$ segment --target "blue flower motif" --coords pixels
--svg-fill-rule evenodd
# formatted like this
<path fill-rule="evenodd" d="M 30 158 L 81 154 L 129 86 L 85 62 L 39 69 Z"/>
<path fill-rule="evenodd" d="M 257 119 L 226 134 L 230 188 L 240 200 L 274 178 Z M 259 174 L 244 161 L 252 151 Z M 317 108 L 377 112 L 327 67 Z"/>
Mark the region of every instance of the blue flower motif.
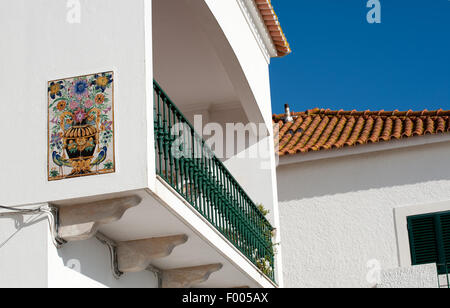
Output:
<path fill-rule="evenodd" d="M 51 145 L 52 149 L 56 147 L 58 149 L 60 149 L 62 146 L 62 135 L 61 135 L 58 133 L 53 133 L 51 136 L 50 147 Z"/>
<path fill-rule="evenodd" d="M 81 96 L 85 94 L 88 89 L 89 86 L 86 80 L 80 80 L 76 82 L 74 86 L 74 92 L 76 95 Z"/>

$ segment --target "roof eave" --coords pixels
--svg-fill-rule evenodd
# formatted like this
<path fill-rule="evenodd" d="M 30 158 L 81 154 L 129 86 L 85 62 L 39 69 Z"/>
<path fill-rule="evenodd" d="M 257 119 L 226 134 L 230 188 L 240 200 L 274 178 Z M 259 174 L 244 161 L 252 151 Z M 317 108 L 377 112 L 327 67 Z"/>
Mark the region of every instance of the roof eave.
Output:
<path fill-rule="evenodd" d="M 279 157 L 279 166 L 295 164 L 313 161 L 358 155 L 399 149 L 413 147 L 450 142 L 450 133 L 440 133 L 442 134 L 417 136 L 418 137 L 396 140 L 392 140 L 388 142 L 368 144 L 360 146 L 347 147 L 325 151 L 315 151 L 301 154 L 289 155 L 284 155 Z"/>
<path fill-rule="evenodd" d="M 259 11 L 266 28 L 269 33 L 274 47 L 276 51 L 276 55 L 273 55 L 273 57 L 283 57 L 291 53 L 292 51 L 284 33 L 282 29 L 277 16 L 271 3 L 271 0 L 252 0 L 256 5 Z"/>

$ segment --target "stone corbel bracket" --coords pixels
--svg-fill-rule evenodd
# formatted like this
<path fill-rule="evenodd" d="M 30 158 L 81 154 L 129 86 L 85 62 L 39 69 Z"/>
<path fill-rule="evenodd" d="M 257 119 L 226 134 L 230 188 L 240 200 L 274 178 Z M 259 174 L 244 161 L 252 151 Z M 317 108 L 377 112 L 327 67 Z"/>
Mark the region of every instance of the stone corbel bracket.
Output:
<path fill-rule="evenodd" d="M 124 273 L 145 271 L 148 268 L 153 260 L 163 258 L 168 256 L 171 254 L 175 247 L 186 243 L 188 239 L 187 235 L 177 235 L 173 236 L 137 240 L 117 243 L 117 254 L 119 270 Z"/>
<path fill-rule="evenodd" d="M 63 239 L 68 242 L 85 240 L 93 237 L 97 232 L 101 225 L 113 222 L 119 220 L 129 208 L 139 205 L 143 199 L 137 196 L 128 196 L 130 197 L 125 197 L 88 203 L 78 204 L 67 206 L 59 207 L 59 216 L 58 237 Z"/>
<path fill-rule="evenodd" d="M 189 288 L 196 284 L 204 282 L 208 280 L 211 274 L 220 270 L 224 266 L 221 264 L 213 264 L 209 265 L 206 265 L 195 267 L 166 270 L 162 270 L 162 288 Z"/>

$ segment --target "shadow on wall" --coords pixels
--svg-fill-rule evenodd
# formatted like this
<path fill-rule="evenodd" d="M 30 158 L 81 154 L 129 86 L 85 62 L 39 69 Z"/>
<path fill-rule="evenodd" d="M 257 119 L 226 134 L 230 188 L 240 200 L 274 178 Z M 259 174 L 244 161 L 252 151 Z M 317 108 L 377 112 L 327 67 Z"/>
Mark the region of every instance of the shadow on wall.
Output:
<path fill-rule="evenodd" d="M 277 170 L 278 180 L 279 201 L 283 202 L 332 195 L 389 187 L 408 185 L 433 181 L 450 180 L 450 164 L 447 160 L 450 156 L 450 143 L 432 144 L 379 152 L 305 162 L 298 164 L 279 166 Z"/>
<path fill-rule="evenodd" d="M 39 215 L 27 216 L 20 214 L 12 214 L 6 213 L 0 216 L 0 220 L 13 220 L 14 224 L 15 231 L 10 234 L 6 234 L 7 237 L 2 237 L 2 240 L 0 242 L 0 249 L 2 248 L 17 235 L 26 228 L 47 220 L 47 217 L 44 215 Z"/>
<path fill-rule="evenodd" d="M 136 273 L 124 274 L 119 280 L 115 279 L 112 273 L 110 256 L 108 248 L 94 238 L 88 240 L 68 243 L 58 250 L 58 254 L 67 269 L 75 271 L 91 279 L 97 283 L 112 288 L 158 288 L 158 281 L 154 274 L 147 271 Z"/>
<path fill-rule="evenodd" d="M 0 288 L 41 288 L 46 287 L 47 258 L 47 247 L 46 242 L 47 238 L 48 222 L 46 215 L 42 214 L 28 215 L 5 213 L 1 209 L 0 220 Z"/>

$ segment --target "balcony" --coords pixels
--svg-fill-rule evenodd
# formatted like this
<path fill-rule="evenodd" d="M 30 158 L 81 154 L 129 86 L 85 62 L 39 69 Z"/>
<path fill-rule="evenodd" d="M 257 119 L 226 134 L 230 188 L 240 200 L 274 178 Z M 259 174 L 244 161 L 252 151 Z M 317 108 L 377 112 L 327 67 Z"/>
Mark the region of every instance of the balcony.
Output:
<path fill-rule="evenodd" d="M 178 194 L 183 198 L 206 220 L 269 278 L 274 282 L 274 250 L 272 240 L 273 228 L 263 214 L 219 159 L 214 154 L 200 135 L 196 133 L 193 127 L 155 80 L 154 82 L 154 118 L 156 169 L 156 174 L 168 184 Z"/>

